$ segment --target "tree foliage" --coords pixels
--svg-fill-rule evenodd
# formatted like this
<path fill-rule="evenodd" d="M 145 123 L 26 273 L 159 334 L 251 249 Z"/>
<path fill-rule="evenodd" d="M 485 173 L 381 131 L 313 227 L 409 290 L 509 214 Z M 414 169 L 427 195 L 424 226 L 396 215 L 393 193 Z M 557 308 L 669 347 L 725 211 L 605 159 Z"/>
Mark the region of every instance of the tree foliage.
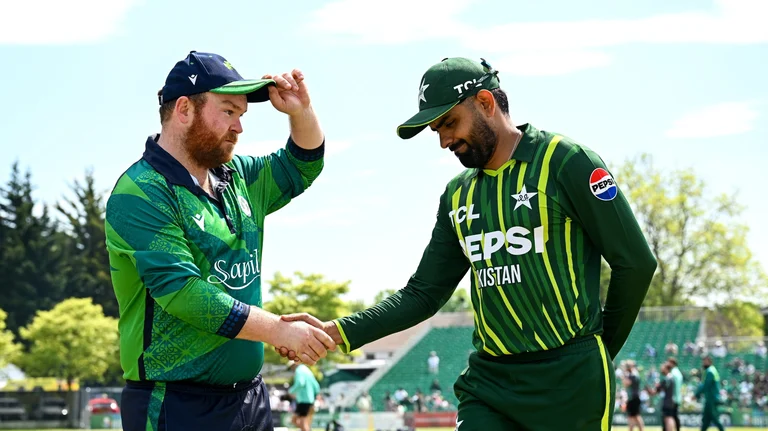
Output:
<path fill-rule="evenodd" d="M 264 304 L 264 309 L 278 315 L 306 312 L 325 322 L 351 313 L 348 302 L 342 297 L 349 292 L 349 281 L 341 282 L 326 280 L 324 276 L 319 274 L 307 274 L 297 271 L 293 277 L 287 277 L 277 272 L 270 284 L 270 291 L 272 295 L 272 300 Z M 265 362 L 277 364 L 285 363 L 285 359 L 276 354 L 272 348 L 266 348 L 265 353 Z M 338 349 L 334 352 L 329 352 L 326 362 L 350 362 Z"/>
<path fill-rule="evenodd" d="M 4 368 L 7 364 L 12 363 L 17 359 L 20 351 L 20 345 L 14 342 L 14 334 L 10 331 L 6 329 L 6 322 L 7 313 L 0 308 L 0 368 Z"/>
<path fill-rule="evenodd" d="M 20 330 L 21 336 L 31 344 L 18 365 L 31 377 L 54 377 L 66 380 L 69 388 L 75 380 L 87 379 L 100 381 L 108 370 L 114 367 L 118 357 L 118 336 L 117 319 L 105 316 L 101 306 L 95 303 L 89 298 L 70 298 L 58 304 L 50 311 L 38 311 L 31 323 Z"/>
<path fill-rule="evenodd" d="M 112 288 L 108 253 L 105 246 L 105 194 L 96 189 L 93 173 L 90 169 L 85 174 L 83 182 L 75 181 L 71 187 L 72 197 L 67 197 L 55 207 L 66 220 L 68 263 L 65 290 L 65 297 L 90 297 L 98 304 L 102 306 L 106 315 L 117 318 L 119 310 L 118 304 Z"/>
<path fill-rule="evenodd" d="M 616 179 L 628 199 L 658 261 L 658 268 L 644 305 L 649 306 L 670 306 L 691 304 L 694 299 L 708 298 L 715 302 L 718 298 L 753 297 L 766 288 L 766 277 L 758 263 L 753 258 L 746 239 L 748 228 L 739 218 L 743 208 L 732 195 L 714 195 L 690 168 L 668 172 L 657 169 L 649 155 L 642 156 L 629 160 L 617 171 Z"/>
<path fill-rule="evenodd" d="M 22 326 L 27 324 L 38 309 L 49 308 L 61 300 L 65 279 L 62 275 L 66 272 L 64 237 L 58 230 L 45 205 L 37 205 L 32 195 L 33 188 L 29 171 L 23 176 L 18 167 L 18 163 L 13 163 L 10 180 L 4 187 L 0 187 L 0 260 L 0 283 L 3 293 L 0 297 L 0 305 L 7 313 L 7 325 L 14 333 Z"/>

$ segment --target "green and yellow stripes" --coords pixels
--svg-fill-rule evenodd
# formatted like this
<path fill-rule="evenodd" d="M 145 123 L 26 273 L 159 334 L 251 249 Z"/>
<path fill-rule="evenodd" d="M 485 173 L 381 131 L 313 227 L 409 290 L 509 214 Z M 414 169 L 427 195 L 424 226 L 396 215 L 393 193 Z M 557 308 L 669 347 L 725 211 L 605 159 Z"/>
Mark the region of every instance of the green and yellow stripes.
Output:
<path fill-rule="evenodd" d="M 530 304 L 527 309 L 525 303 L 520 298 L 525 299 L 523 291 L 511 286 L 495 283 L 493 287 L 487 285 L 484 291 L 486 316 L 503 320 L 505 324 L 503 333 L 499 334 L 507 349 L 515 353 L 536 350 L 540 350 L 541 345 L 536 345 L 536 327 L 530 315 Z M 505 222 L 506 218 L 503 209 L 509 203 L 503 198 L 509 194 L 502 189 L 501 194 L 494 184 L 503 186 L 504 175 L 508 169 L 504 168 L 493 172 L 494 181 L 483 181 L 480 187 L 479 202 L 487 203 L 481 213 L 484 229 L 505 232 Z M 500 250 L 484 261 L 487 269 L 500 266 L 507 267 L 513 263 L 503 250 Z M 504 166 L 513 166 L 515 161 L 510 161 Z M 501 210 L 492 208 L 495 204 L 501 206 Z M 510 315 L 515 322 L 510 322 Z"/>
<path fill-rule="evenodd" d="M 479 286 L 480 284 L 477 278 L 477 272 L 474 264 L 471 264 L 475 278 L 476 293 L 478 296 L 478 310 L 473 309 L 473 313 L 475 313 L 476 326 L 482 342 L 483 344 L 483 350 L 494 356 L 498 356 L 498 354 L 489 348 L 483 333 L 484 332 L 490 336 L 498 346 L 503 346 L 503 345 L 494 332 L 491 330 L 486 321 L 483 314 L 482 297 L 482 293 Z M 460 185 L 452 196 L 452 211 L 457 212 L 459 205 L 462 189 Z M 459 241 L 464 242 L 464 238 L 459 223 L 455 222 L 454 224 Z M 503 352 L 506 349 L 500 348 Z M 477 314 L 479 309 L 479 317 Z"/>
<path fill-rule="evenodd" d="M 549 177 L 549 169 L 552 156 L 558 144 L 562 137 L 556 135 L 548 145 L 543 160 L 538 183 L 539 195 L 538 193 L 541 224 L 543 228 L 544 241 L 543 256 L 542 256 L 546 271 L 557 299 L 558 303 L 569 333 L 572 337 L 576 334 L 572 328 L 568 312 L 564 303 L 557 280 L 553 272 L 552 265 L 549 254 L 547 250 L 547 243 L 549 239 L 549 227 L 547 199 L 547 195 L 544 193 L 547 189 L 547 184 Z"/>
<path fill-rule="evenodd" d="M 542 331 L 546 331 L 538 311 L 532 306 L 531 302 L 527 299 L 526 294 L 535 295 L 532 289 L 528 292 L 522 292 L 521 295 L 531 313 L 533 319 Z M 535 256 L 524 255 L 518 257 L 527 271 L 530 267 L 530 277 L 535 277 L 534 272 L 538 267 Z M 521 190 L 524 182 L 528 164 L 521 162 L 517 178 L 515 193 Z M 530 224 L 529 212 L 521 212 L 517 216 L 521 224 L 526 225 Z M 547 321 L 552 332 L 559 341 L 559 345 L 563 344 L 562 340 L 557 329 L 551 320 L 547 317 Z M 554 343 L 554 339 L 550 336 L 548 340 L 548 348 L 555 347 Z M 541 296 L 536 296 L 532 302 L 537 303 L 541 300 Z M 511 200 L 507 206 L 514 208 L 515 202 Z M 534 285 L 540 286 L 539 282 L 533 282 Z M 536 333 L 537 343 L 540 339 Z M 512 220 L 514 223 L 514 216 Z"/>
<path fill-rule="evenodd" d="M 576 277 L 574 268 L 573 249 L 572 251 L 571 236 L 572 236 L 571 227 L 572 221 L 570 217 L 566 217 L 565 226 L 565 242 L 566 254 L 570 279 L 574 297 L 574 312 L 578 328 L 581 329 L 583 326 L 580 316 L 578 304 L 579 292 L 576 283 Z"/>
<path fill-rule="evenodd" d="M 565 344 L 564 343 L 558 332 L 555 327 L 553 322 L 547 311 L 545 306 L 542 303 L 542 311 L 551 328 L 552 328 L 554 333 L 560 344 L 561 345 Z"/>
<path fill-rule="evenodd" d="M 597 341 L 602 360 L 605 385 L 605 389 L 606 403 L 601 422 L 601 431 L 608 431 L 610 428 L 609 420 L 610 416 L 610 410 L 612 407 L 611 397 L 613 392 L 611 386 L 611 375 L 612 369 L 609 369 L 608 357 L 607 352 L 601 337 L 598 335 L 594 335 Z"/>

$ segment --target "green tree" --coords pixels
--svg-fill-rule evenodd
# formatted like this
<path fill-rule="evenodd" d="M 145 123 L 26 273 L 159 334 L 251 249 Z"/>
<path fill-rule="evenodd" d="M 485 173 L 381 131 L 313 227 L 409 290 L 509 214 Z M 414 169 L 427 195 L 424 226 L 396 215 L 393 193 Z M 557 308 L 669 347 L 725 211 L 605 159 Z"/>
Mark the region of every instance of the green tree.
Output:
<path fill-rule="evenodd" d="M 383 300 L 397 292 L 397 290 L 393 289 L 385 289 L 383 290 L 378 292 L 374 297 L 372 305 L 375 305 L 383 301 Z"/>
<path fill-rule="evenodd" d="M 18 357 L 18 353 L 20 352 L 20 345 L 14 342 L 14 334 L 10 331 L 6 329 L 6 322 L 7 313 L 0 308 L 0 368 L 4 368 L 7 364 L 15 362 Z"/>
<path fill-rule="evenodd" d="M 710 335 L 736 337 L 748 337 L 763 336 L 763 315 L 759 306 L 751 302 L 737 300 L 733 300 L 721 305 L 708 312 L 707 329 Z"/>
<path fill-rule="evenodd" d="M 38 311 L 31 323 L 20 330 L 22 338 L 29 342 L 30 346 L 20 362 L 20 367 L 31 377 L 52 377 L 64 379 L 70 391 L 74 380 L 89 380 L 102 381 L 105 374 L 118 360 L 118 334 L 117 319 L 105 316 L 101 306 L 93 303 L 92 298 L 70 298 L 63 301 L 48 311 Z"/>
<path fill-rule="evenodd" d="M 64 198 L 63 202 L 56 204 L 56 208 L 65 218 L 67 222 L 66 232 L 68 236 L 68 262 L 67 281 L 64 291 L 64 297 L 92 297 L 95 303 L 103 307 L 105 315 L 117 318 L 119 310 L 118 304 L 112 288 L 108 254 L 105 245 L 105 195 L 96 189 L 92 170 L 87 170 L 83 183 L 75 181 L 71 188 L 74 198 Z"/>
<path fill-rule="evenodd" d="M 327 321 L 350 314 L 349 303 L 342 298 L 349 292 L 349 281 L 339 282 L 326 280 L 324 276 L 319 274 L 304 274 L 298 271 L 294 273 L 295 278 L 284 276 L 278 271 L 270 283 L 270 291 L 272 295 L 272 300 L 264 304 L 264 309 L 278 315 L 306 312 L 323 321 Z M 265 362 L 276 364 L 285 363 L 285 359 L 281 358 L 272 348 L 265 348 Z M 329 353 L 325 361 L 320 363 L 324 365 L 333 362 L 349 362 L 345 355 L 338 350 Z"/>
<path fill-rule="evenodd" d="M 766 276 L 752 256 L 746 240 L 747 226 L 738 219 L 743 208 L 732 195 L 716 196 L 707 189 L 704 181 L 698 178 L 691 169 L 665 171 L 657 170 L 650 155 L 642 155 L 635 159 L 628 160 L 616 173 L 616 180 L 628 199 L 658 261 L 658 268 L 644 304 L 648 306 L 670 306 L 691 304 L 694 298 L 739 297 L 753 296 L 766 287 Z"/>
<path fill-rule="evenodd" d="M 26 325 L 38 309 L 51 307 L 62 298 L 62 292 L 64 284 L 64 236 L 49 215 L 47 205 L 36 205 L 32 195 L 31 175 L 29 171 L 23 176 L 19 170 L 18 163 L 13 163 L 9 183 L 0 189 L 0 226 L 3 226 L 0 247 L 0 285 L 3 293 L 0 297 L 0 307 L 8 313 L 7 324 L 8 328 L 15 332 L 22 326 Z"/>
<path fill-rule="evenodd" d="M 349 311 L 350 313 L 354 313 L 365 310 L 367 307 L 367 305 L 365 301 L 361 299 L 357 299 L 359 300 L 351 300 L 347 303 L 348 305 Z"/>
<path fill-rule="evenodd" d="M 468 294 L 467 289 L 459 287 L 454 293 L 445 305 L 441 308 L 440 312 L 454 312 L 467 311 L 471 309 L 471 300 Z"/>

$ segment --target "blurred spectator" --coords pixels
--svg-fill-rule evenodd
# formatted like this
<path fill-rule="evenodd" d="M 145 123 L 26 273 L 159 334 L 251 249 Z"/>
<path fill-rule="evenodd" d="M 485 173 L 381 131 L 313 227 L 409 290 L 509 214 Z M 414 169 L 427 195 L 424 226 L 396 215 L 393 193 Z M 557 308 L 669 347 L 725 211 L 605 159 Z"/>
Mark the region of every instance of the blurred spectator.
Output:
<path fill-rule="evenodd" d="M 402 387 L 400 387 L 394 394 L 394 398 L 397 404 L 402 404 L 407 401 L 408 396 L 408 392 Z"/>
<path fill-rule="evenodd" d="M 765 358 L 768 353 L 768 347 L 767 349 L 763 340 L 759 340 L 761 341 L 758 341 L 754 349 L 754 354 L 762 358 Z"/>
<path fill-rule="evenodd" d="M 370 412 L 372 407 L 372 399 L 370 395 L 366 391 L 361 394 L 356 403 L 356 406 L 360 412 Z"/>
<path fill-rule="evenodd" d="M 644 351 L 646 356 L 650 358 L 655 358 L 656 356 L 656 352 L 655 348 L 651 345 L 647 343 L 645 346 L 645 350 Z"/>
<path fill-rule="evenodd" d="M 676 344 L 671 340 L 666 344 L 665 349 L 665 354 L 668 356 L 677 356 L 678 354 L 678 345 Z"/>
<path fill-rule="evenodd" d="M 435 351 L 431 351 L 428 360 L 427 359 L 428 364 L 428 368 L 429 372 L 433 374 L 437 374 L 438 372 L 439 364 L 440 360 Z"/>
<path fill-rule="evenodd" d="M 696 347 L 695 355 L 702 357 L 707 356 L 708 352 L 708 350 L 704 342 L 700 340 L 697 344 L 697 349 Z"/>
<path fill-rule="evenodd" d="M 434 379 L 430 387 L 430 391 L 433 392 L 439 392 L 441 391 L 441 387 L 439 382 L 438 379 Z"/>
<path fill-rule="evenodd" d="M 414 407 L 414 412 L 421 412 L 425 411 L 425 399 L 423 394 L 420 389 L 417 389 L 415 395 L 411 398 L 411 402 Z"/>
<path fill-rule="evenodd" d="M 687 355 L 691 355 L 691 356 L 696 354 L 696 346 L 692 341 L 688 340 L 687 340 L 684 345 L 684 354 Z"/>
<path fill-rule="evenodd" d="M 720 339 L 715 342 L 715 346 L 712 351 L 712 356 L 715 357 L 719 358 L 723 358 L 728 355 L 727 354 L 727 349 L 726 347 Z"/>
<path fill-rule="evenodd" d="M 392 412 L 397 410 L 397 403 L 390 394 L 388 390 L 385 394 L 384 400 L 385 406 L 385 411 Z"/>

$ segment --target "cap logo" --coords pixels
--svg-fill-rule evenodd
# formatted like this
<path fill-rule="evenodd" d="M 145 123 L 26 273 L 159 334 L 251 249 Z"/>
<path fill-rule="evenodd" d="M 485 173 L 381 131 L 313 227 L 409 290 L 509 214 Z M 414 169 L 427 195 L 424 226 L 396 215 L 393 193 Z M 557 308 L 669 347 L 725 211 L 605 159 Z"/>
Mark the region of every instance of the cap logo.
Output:
<path fill-rule="evenodd" d="M 193 85 L 196 85 L 197 75 L 191 75 L 188 77 L 190 81 L 191 81 Z"/>
<path fill-rule="evenodd" d="M 426 98 L 425 97 L 425 91 L 429 86 L 431 84 L 425 84 L 425 79 L 423 79 L 423 80 L 420 87 L 419 96 L 419 101 L 427 102 Z"/>
<path fill-rule="evenodd" d="M 482 81 L 483 81 L 482 77 L 480 82 L 476 79 L 466 81 L 462 84 L 459 84 L 453 87 L 458 93 L 459 95 L 463 95 L 463 91 L 469 90 L 469 88 L 471 84 L 475 84 L 475 87 L 479 87 L 482 86 Z"/>
<path fill-rule="evenodd" d="M 230 70 L 233 70 L 233 67 L 229 61 L 226 61 L 223 63 L 225 67 L 226 67 Z"/>

